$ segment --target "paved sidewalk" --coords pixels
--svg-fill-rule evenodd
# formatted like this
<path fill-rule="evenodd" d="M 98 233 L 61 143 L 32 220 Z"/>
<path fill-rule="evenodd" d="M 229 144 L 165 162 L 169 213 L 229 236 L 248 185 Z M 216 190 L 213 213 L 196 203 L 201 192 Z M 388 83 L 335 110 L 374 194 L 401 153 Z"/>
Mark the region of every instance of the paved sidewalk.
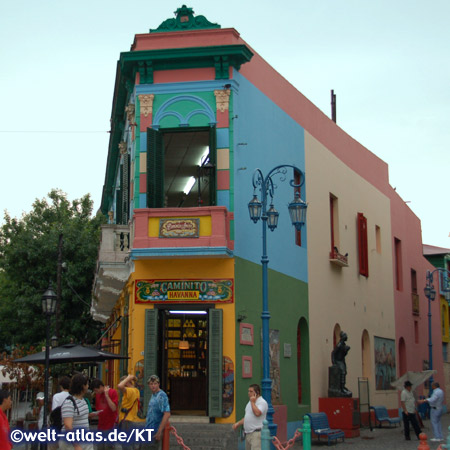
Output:
<path fill-rule="evenodd" d="M 332 444 L 328 447 L 326 439 L 322 438 L 320 442 L 315 438 L 312 439 L 312 448 L 340 448 L 348 447 L 354 450 L 408 450 L 417 449 L 420 442 L 416 438 L 413 431 L 411 433 L 411 441 L 405 441 L 403 433 L 403 422 L 400 427 L 390 428 L 386 426 L 382 428 L 373 428 L 373 432 L 368 428 L 362 428 L 360 437 L 354 438 L 346 438 L 343 444 L 340 440 L 338 444 Z M 429 439 L 433 437 L 430 420 L 424 420 L 424 429 L 421 431 L 426 434 L 428 439 L 427 443 L 430 447 L 430 450 L 436 450 L 441 443 L 433 442 Z M 442 420 L 444 440 L 442 444 L 446 443 L 447 436 L 449 432 L 450 420 L 450 412 L 443 415 Z M 296 443 L 291 449 L 299 450 L 303 448 L 300 443 Z"/>

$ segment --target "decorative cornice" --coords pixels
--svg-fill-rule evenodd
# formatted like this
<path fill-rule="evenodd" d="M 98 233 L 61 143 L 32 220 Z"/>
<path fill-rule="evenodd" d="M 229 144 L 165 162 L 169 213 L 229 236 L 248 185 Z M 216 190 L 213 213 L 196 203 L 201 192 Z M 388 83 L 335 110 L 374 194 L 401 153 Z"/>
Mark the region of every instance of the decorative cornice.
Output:
<path fill-rule="evenodd" d="M 135 113 L 135 105 L 131 103 L 129 103 L 125 108 L 125 112 L 129 123 L 132 124 L 136 121 L 134 119 Z"/>
<path fill-rule="evenodd" d="M 138 95 L 138 96 L 140 103 L 140 113 L 146 117 L 153 112 L 153 108 L 154 94 L 140 94 L 142 95 Z"/>
<path fill-rule="evenodd" d="M 219 111 L 223 113 L 225 110 L 229 110 L 230 89 L 225 89 L 223 90 L 214 90 L 214 94 L 216 98 L 216 105 L 217 111 Z"/>
<path fill-rule="evenodd" d="M 119 151 L 120 155 L 124 155 L 127 154 L 127 143 L 124 141 L 122 141 L 118 143 Z"/>
<path fill-rule="evenodd" d="M 205 17 L 201 15 L 194 17 L 194 12 L 192 8 L 185 7 L 187 5 L 183 5 L 175 11 L 176 18 L 168 19 L 161 23 L 157 29 L 149 29 L 150 33 L 159 32 L 165 32 L 189 30 L 208 29 L 214 29 L 221 28 L 221 25 L 209 22 Z"/>
<path fill-rule="evenodd" d="M 241 65 L 251 60 L 253 54 L 247 46 L 242 44 L 232 45 L 201 47 L 148 50 L 122 52 L 119 63 L 122 77 L 133 78 L 137 71 L 140 75 L 140 84 L 152 84 L 154 72 L 160 70 L 173 70 L 191 68 L 200 68 L 213 67 L 215 70 L 215 80 L 229 79 L 229 68 L 233 66 L 236 70 L 240 69 Z"/>

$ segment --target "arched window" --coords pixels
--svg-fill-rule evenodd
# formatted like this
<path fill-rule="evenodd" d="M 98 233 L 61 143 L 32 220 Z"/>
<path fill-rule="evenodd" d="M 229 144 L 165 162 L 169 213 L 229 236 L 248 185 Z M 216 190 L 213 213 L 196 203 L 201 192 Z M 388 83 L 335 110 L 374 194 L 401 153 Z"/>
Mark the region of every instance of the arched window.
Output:
<path fill-rule="evenodd" d="M 407 364 L 406 357 L 406 350 L 405 341 L 403 337 L 401 337 L 399 341 L 398 351 L 399 357 L 399 376 L 402 376 L 406 371 Z"/>
<path fill-rule="evenodd" d="M 298 323 L 297 334 L 297 371 L 298 393 L 298 404 L 308 403 L 310 395 L 309 390 L 309 334 L 307 321 L 303 318 L 301 318 Z"/>
<path fill-rule="evenodd" d="M 369 335 L 367 330 L 363 330 L 361 341 L 362 361 L 362 376 L 365 378 L 370 379 L 372 373 L 371 360 L 370 340 Z"/>

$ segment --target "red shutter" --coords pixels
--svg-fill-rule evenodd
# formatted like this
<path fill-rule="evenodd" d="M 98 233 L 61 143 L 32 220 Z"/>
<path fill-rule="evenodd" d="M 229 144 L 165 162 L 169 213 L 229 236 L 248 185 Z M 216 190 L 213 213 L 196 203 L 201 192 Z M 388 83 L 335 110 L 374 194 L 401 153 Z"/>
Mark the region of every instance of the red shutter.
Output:
<path fill-rule="evenodd" d="M 362 213 L 358 213 L 357 225 L 358 227 L 358 240 L 359 262 L 359 273 L 364 276 L 368 277 L 369 273 L 368 268 L 368 252 L 367 229 L 367 220 Z"/>

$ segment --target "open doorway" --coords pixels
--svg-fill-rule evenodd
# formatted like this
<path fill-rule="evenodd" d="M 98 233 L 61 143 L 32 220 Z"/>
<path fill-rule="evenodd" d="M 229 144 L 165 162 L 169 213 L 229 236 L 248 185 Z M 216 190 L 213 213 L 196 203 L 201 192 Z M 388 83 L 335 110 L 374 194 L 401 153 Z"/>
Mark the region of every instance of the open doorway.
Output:
<path fill-rule="evenodd" d="M 187 311 L 165 310 L 163 317 L 163 337 L 164 341 L 163 364 L 164 369 L 163 374 L 164 385 L 170 400 L 172 414 L 207 415 L 208 381 L 208 311 L 204 310 L 194 311 Z"/>
<path fill-rule="evenodd" d="M 215 205 L 216 191 L 215 173 L 216 169 L 215 164 L 216 157 L 215 142 L 216 136 L 214 127 L 207 129 L 203 128 L 191 129 L 187 131 L 178 129 L 162 130 L 147 129 L 147 206 L 151 208 L 172 207 L 186 207 L 209 206 Z"/>

